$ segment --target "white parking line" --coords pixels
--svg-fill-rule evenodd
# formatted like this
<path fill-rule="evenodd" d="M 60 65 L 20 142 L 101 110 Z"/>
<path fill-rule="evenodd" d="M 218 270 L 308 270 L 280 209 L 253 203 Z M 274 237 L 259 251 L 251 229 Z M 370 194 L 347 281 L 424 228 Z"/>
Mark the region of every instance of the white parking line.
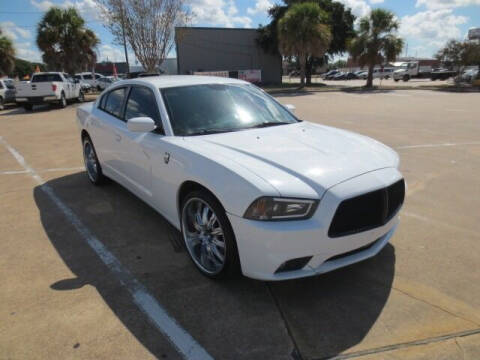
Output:
<path fill-rule="evenodd" d="M 38 184 L 44 193 L 48 196 L 87 243 L 133 297 L 133 300 L 138 307 L 148 318 L 159 331 L 164 334 L 181 355 L 187 359 L 213 359 L 213 357 L 184 330 L 166 311 L 147 290 L 95 236 L 91 232 L 81 221 L 79 217 L 56 195 L 54 191 L 26 161 L 22 155 L 5 141 L 1 136 L 0 141 L 24 169 L 27 174 L 28 172 Z"/>
<path fill-rule="evenodd" d="M 410 145 L 395 147 L 399 150 L 404 149 L 427 148 L 444 147 L 461 146 L 476 145 L 480 145 L 480 142 L 466 142 L 462 143 L 448 143 L 432 144 L 428 144 Z"/>
<path fill-rule="evenodd" d="M 62 172 L 75 171 L 79 171 L 84 170 L 84 167 L 66 167 L 64 168 L 52 168 L 40 170 L 37 170 L 37 173 L 52 172 Z M 8 175 L 25 174 L 30 172 L 26 170 L 16 170 L 14 171 L 2 171 L 1 170 L 0 175 Z"/>

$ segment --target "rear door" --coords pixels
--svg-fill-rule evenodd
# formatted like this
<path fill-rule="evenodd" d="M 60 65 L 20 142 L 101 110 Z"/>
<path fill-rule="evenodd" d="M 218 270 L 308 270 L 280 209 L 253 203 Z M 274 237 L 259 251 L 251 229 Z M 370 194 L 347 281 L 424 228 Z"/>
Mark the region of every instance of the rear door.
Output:
<path fill-rule="evenodd" d="M 123 134 L 126 128 L 126 124 L 123 117 L 125 100 L 128 89 L 126 86 L 113 89 L 102 96 L 97 107 L 92 111 L 96 121 L 91 122 L 94 128 L 91 134 L 94 145 L 101 164 L 107 175 L 113 174 L 114 178 L 122 182 L 126 177 L 122 165 L 126 151 L 123 146 Z"/>

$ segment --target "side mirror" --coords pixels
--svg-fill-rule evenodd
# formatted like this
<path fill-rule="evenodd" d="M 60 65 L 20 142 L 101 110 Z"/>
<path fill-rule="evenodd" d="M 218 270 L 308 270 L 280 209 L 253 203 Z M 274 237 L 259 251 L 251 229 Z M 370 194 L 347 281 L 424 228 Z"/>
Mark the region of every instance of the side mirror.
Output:
<path fill-rule="evenodd" d="M 144 133 L 153 131 L 156 127 L 154 120 L 148 117 L 135 117 L 137 118 L 132 118 L 127 121 L 127 127 L 129 131 L 133 132 L 137 132 Z"/>
<path fill-rule="evenodd" d="M 291 113 L 295 113 L 296 107 L 294 105 L 290 104 L 286 104 L 285 106 Z"/>

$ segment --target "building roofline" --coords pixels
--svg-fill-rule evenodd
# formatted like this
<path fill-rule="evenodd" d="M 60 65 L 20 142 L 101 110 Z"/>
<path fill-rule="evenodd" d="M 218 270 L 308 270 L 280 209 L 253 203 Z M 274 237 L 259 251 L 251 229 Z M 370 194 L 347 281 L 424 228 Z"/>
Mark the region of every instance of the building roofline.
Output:
<path fill-rule="evenodd" d="M 191 29 L 210 30 L 234 30 L 236 31 L 241 30 L 252 31 L 256 31 L 259 29 L 255 28 L 237 28 L 217 27 L 196 27 L 182 26 L 178 26 L 174 28 L 177 29 Z"/>

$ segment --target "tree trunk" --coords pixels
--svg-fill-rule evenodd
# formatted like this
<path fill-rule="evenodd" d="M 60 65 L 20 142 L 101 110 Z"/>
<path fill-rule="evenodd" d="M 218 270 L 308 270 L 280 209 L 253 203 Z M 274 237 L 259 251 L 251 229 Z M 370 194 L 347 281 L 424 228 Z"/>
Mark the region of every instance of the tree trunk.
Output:
<path fill-rule="evenodd" d="M 311 85 L 312 81 L 313 60 L 313 58 L 311 55 L 310 57 L 306 56 L 306 75 L 305 73 L 306 79 L 306 83 L 307 85 Z"/>
<path fill-rule="evenodd" d="M 368 70 L 368 74 L 366 87 L 369 88 L 371 88 L 373 85 L 373 72 L 375 64 L 373 63 L 371 64 L 369 64 Z"/>
<path fill-rule="evenodd" d="M 306 56 L 299 56 L 300 62 L 300 86 L 302 89 L 305 85 L 306 64 Z"/>

